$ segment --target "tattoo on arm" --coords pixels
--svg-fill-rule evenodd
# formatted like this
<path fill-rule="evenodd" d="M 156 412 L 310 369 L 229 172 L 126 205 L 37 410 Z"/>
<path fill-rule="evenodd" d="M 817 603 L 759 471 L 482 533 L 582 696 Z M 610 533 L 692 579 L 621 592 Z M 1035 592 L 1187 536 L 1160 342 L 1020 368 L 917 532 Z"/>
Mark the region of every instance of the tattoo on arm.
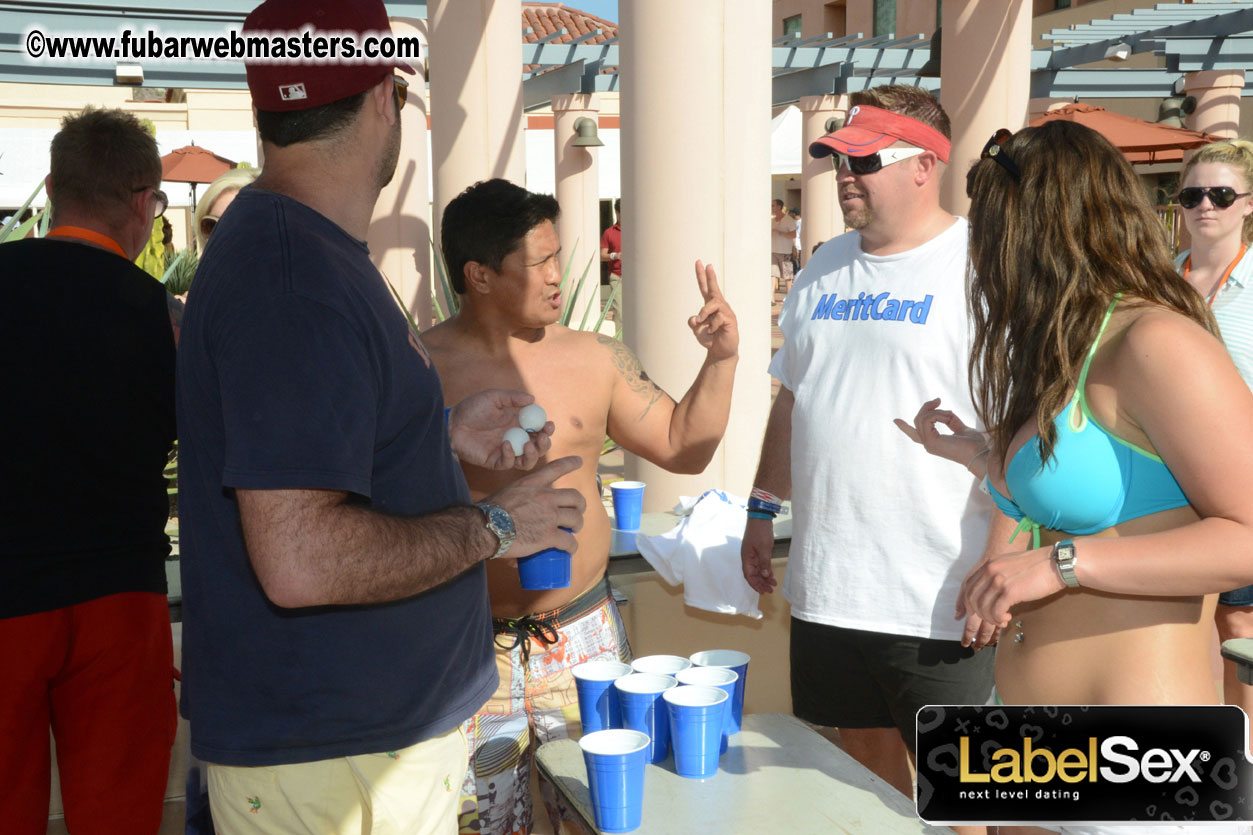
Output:
<path fill-rule="evenodd" d="M 596 339 L 608 348 L 615 368 L 625 381 L 631 391 L 647 399 L 647 404 L 637 418 L 637 422 L 643 419 L 657 402 L 668 395 L 649 378 L 634 353 L 618 340 L 600 334 Z"/>

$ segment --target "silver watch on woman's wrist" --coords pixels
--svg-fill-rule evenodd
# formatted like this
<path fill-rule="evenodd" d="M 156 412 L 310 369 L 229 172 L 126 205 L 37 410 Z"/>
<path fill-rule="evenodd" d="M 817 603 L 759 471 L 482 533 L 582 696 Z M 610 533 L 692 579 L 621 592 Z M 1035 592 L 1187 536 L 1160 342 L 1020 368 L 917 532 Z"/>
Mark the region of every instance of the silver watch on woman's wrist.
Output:
<path fill-rule="evenodd" d="M 1076 589 L 1080 584 L 1075 573 L 1075 567 L 1077 563 L 1076 549 L 1073 540 L 1067 539 L 1054 544 L 1052 554 L 1053 560 L 1062 579 L 1066 586 Z"/>
<path fill-rule="evenodd" d="M 497 551 L 488 559 L 494 559 L 503 556 L 513 543 L 516 537 L 516 529 L 511 515 L 504 509 L 497 505 L 484 502 L 479 502 L 474 505 L 485 514 L 486 520 L 486 528 L 497 537 L 499 545 Z"/>

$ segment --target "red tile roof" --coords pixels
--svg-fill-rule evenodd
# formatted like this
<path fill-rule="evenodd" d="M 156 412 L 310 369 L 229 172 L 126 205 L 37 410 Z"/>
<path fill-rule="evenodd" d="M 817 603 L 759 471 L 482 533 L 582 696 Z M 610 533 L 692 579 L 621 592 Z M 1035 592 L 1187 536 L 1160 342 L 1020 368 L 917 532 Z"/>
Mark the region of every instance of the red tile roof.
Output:
<path fill-rule="evenodd" d="M 547 35 L 564 28 L 566 32 L 564 36 L 554 39 L 549 43 L 563 43 L 599 29 L 602 34 L 583 42 L 587 44 L 598 44 L 618 36 L 618 28 L 617 24 L 559 3 L 523 2 L 522 7 L 523 27 L 530 27 L 532 33 L 525 35 L 524 42 L 534 42 Z"/>

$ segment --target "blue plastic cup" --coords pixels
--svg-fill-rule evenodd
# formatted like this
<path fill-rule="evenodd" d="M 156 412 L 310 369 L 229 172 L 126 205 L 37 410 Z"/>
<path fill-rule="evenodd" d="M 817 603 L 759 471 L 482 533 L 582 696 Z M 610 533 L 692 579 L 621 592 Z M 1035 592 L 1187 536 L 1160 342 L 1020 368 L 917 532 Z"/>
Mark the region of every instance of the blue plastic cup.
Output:
<path fill-rule="evenodd" d="M 634 730 L 610 729 L 584 735 L 580 740 L 587 772 L 595 825 L 598 830 L 605 833 L 622 833 L 637 829 L 641 825 L 642 815 L 644 777 L 649 739 L 647 735 Z"/>
<path fill-rule="evenodd" d="M 720 753 L 726 753 L 729 745 L 728 737 L 733 734 L 732 708 L 738 675 L 733 669 L 718 667 L 693 667 L 676 673 L 676 681 L 681 685 L 710 686 L 719 688 L 727 693 L 728 699 L 725 706 L 724 723 L 720 745 Z"/>
<path fill-rule="evenodd" d="M 571 671 L 575 679 L 583 734 L 609 729 L 621 728 L 620 709 L 616 694 L 611 685 L 617 679 L 630 674 L 632 670 L 627 664 L 604 659 L 598 659 L 575 666 Z"/>
<path fill-rule="evenodd" d="M 693 666 L 691 661 L 680 656 L 670 655 L 652 655 L 634 659 L 631 663 L 632 669 L 637 673 L 645 673 L 663 675 L 672 677 L 678 672 Z"/>
<path fill-rule="evenodd" d="M 681 685 L 663 692 L 669 713 L 671 742 L 676 771 L 680 776 L 694 778 L 709 778 L 717 773 L 722 734 L 729 695 L 718 687 Z"/>
<path fill-rule="evenodd" d="M 617 679 L 613 684 L 620 705 L 623 728 L 646 733 L 650 739 L 648 758 L 649 763 L 658 763 L 666 759 L 670 751 L 668 710 L 662 696 L 665 691 L 678 685 L 676 679 L 669 676 L 645 673 L 636 673 Z"/>
<path fill-rule="evenodd" d="M 732 704 L 732 724 L 729 734 L 739 733 L 742 726 L 743 708 L 746 683 L 747 669 L 750 659 L 749 654 L 736 650 L 708 650 L 695 653 L 689 657 L 695 667 L 719 667 L 731 669 L 738 674 Z"/>
<path fill-rule="evenodd" d="M 517 563 L 521 588 L 527 590 L 540 590 L 566 588 L 570 586 L 572 561 L 570 552 L 556 548 L 548 548 L 529 556 L 518 558 Z"/>
<path fill-rule="evenodd" d="M 642 481 L 618 481 L 610 484 L 614 514 L 614 527 L 619 530 L 628 531 L 634 531 L 639 529 L 642 510 L 642 501 L 645 485 Z"/>
<path fill-rule="evenodd" d="M 527 590 L 542 590 L 568 588 L 571 582 L 571 553 L 557 548 L 549 548 L 526 557 L 518 558 L 517 563 L 521 588 Z M 561 528 L 567 531 L 571 529 Z"/>

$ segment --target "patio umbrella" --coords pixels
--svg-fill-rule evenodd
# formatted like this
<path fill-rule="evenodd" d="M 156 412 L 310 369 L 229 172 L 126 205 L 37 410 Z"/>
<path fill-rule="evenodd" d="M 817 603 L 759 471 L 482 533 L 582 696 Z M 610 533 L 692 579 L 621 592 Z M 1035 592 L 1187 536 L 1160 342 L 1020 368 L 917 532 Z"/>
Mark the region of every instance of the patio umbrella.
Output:
<path fill-rule="evenodd" d="M 1038 126 L 1050 120 L 1064 119 L 1082 124 L 1102 134 L 1133 163 L 1157 163 L 1182 162 L 1184 150 L 1194 149 L 1222 139 L 1221 137 L 1184 128 L 1177 128 L 1124 115 L 1091 104 L 1073 103 L 1051 111 L 1031 121 L 1030 126 Z"/>
<path fill-rule="evenodd" d="M 164 181 L 190 183 L 192 187 L 192 200 L 193 208 L 196 201 L 196 184 L 202 183 L 206 184 L 211 183 L 221 175 L 236 166 L 235 162 L 220 156 L 205 148 L 193 145 L 175 149 L 161 158 Z"/>

